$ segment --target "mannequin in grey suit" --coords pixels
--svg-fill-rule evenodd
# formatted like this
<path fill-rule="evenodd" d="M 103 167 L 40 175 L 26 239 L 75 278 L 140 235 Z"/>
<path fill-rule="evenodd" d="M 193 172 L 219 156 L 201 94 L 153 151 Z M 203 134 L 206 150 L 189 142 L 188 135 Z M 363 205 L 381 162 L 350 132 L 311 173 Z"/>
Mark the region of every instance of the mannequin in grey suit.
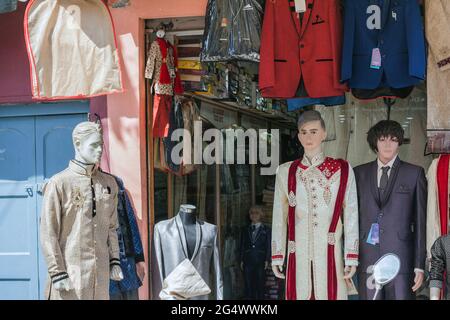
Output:
<path fill-rule="evenodd" d="M 216 226 L 197 219 L 195 207 L 188 205 L 181 205 L 179 213 L 173 218 L 157 223 L 154 229 L 154 244 L 161 282 L 183 261 L 186 259 L 190 260 L 200 275 L 213 292 L 215 291 L 217 300 L 223 300 L 223 287 L 217 230 Z M 191 299 L 205 300 L 212 298 L 208 295 L 196 297 Z"/>
<path fill-rule="evenodd" d="M 404 139 L 404 132 L 400 124 L 394 121 L 385 120 L 380 122 L 370 129 L 367 139 L 373 151 L 377 153 L 377 160 L 354 169 L 358 191 L 359 217 L 360 224 L 359 229 L 360 239 L 359 243 L 360 263 L 358 270 L 358 282 L 360 299 L 364 300 L 373 298 L 375 290 L 372 274 L 372 265 L 386 253 L 395 253 L 401 259 L 401 268 L 398 276 L 390 284 L 386 285 L 378 296 L 378 300 L 407 300 L 414 299 L 414 292 L 418 290 L 423 283 L 426 254 L 425 244 L 426 236 L 426 220 L 427 184 L 423 168 L 401 161 L 398 155 L 398 150 Z"/>

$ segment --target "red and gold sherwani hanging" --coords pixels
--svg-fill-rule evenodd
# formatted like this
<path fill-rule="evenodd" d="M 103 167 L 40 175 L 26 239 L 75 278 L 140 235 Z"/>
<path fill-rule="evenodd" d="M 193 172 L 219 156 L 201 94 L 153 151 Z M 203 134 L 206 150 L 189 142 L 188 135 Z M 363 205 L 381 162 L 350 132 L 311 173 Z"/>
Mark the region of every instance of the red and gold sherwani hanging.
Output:
<path fill-rule="evenodd" d="M 273 215 L 272 238 L 272 265 L 281 266 L 286 261 L 286 300 L 306 300 L 310 299 L 325 300 L 347 300 L 347 288 L 344 278 L 344 266 L 358 266 L 358 207 L 356 185 L 353 170 L 346 161 L 325 158 L 321 152 L 310 161 L 306 158 L 281 165 L 277 170 Z"/>

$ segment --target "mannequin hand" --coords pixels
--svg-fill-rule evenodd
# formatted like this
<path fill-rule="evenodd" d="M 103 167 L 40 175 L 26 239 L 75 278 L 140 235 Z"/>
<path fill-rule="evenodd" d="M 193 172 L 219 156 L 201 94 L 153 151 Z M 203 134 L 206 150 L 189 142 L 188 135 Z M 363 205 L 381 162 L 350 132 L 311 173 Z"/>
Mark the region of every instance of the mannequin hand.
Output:
<path fill-rule="evenodd" d="M 245 270 L 244 269 L 244 264 L 242 261 L 240 264 L 241 271 Z"/>
<path fill-rule="evenodd" d="M 430 300 L 440 300 L 441 293 L 441 289 L 433 287 L 431 288 L 430 289 Z"/>
<path fill-rule="evenodd" d="M 285 279 L 285 275 L 281 272 L 283 272 L 283 267 L 281 266 L 272 266 L 272 269 L 276 277 L 281 279 Z"/>
<path fill-rule="evenodd" d="M 136 263 L 136 272 L 141 282 L 143 282 L 143 280 L 145 276 L 146 272 L 145 271 L 145 262 L 140 262 Z"/>
<path fill-rule="evenodd" d="M 415 276 L 414 281 L 415 285 L 412 288 L 413 292 L 415 292 L 421 287 L 424 280 L 424 272 L 416 271 L 415 272 Z"/>
<path fill-rule="evenodd" d="M 59 291 L 63 290 L 67 291 L 75 289 L 72 283 L 69 278 L 56 282 L 54 285 L 54 288 Z"/>
<path fill-rule="evenodd" d="M 114 265 L 111 270 L 110 273 L 110 279 L 116 281 L 121 281 L 124 277 L 120 266 L 116 265 Z"/>
<path fill-rule="evenodd" d="M 344 277 L 342 277 L 346 280 L 348 280 L 352 278 L 356 272 L 357 267 L 355 266 L 345 266 L 344 273 Z"/>

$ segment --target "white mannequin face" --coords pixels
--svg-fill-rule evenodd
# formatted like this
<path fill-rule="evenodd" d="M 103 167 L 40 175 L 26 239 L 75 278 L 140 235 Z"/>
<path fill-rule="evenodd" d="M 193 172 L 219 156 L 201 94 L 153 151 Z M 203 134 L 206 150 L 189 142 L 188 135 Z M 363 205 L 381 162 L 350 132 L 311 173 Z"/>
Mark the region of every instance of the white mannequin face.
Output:
<path fill-rule="evenodd" d="M 92 133 L 85 138 L 81 140 L 75 140 L 75 156 L 76 160 L 83 162 L 87 164 L 96 164 L 100 162 L 103 150 L 103 141 L 101 133 Z"/>
<path fill-rule="evenodd" d="M 165 36 L 165 31 L 161 29 L 162 30 L 158 30 L 156 34 L 157 37 L 160 38 L 164 38 Z"/>

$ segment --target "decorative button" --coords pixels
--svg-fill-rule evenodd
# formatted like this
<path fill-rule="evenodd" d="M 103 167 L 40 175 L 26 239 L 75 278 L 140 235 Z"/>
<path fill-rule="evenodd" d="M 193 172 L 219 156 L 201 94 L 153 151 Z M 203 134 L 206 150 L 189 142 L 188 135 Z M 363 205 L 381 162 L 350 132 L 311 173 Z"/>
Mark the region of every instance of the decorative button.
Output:
<path fill-rule="evenodd" d="M 301 43 L 300 48 L 304 48 L 305 47 L 303 43 L 302 45 Z"/>
<path fill-rule="evenodd" d="M 303 60 L 301 60 L 301 64 L 304 64 L 306 62 Z"/>
<path fill-rule="evenodd" d="M 97 226 L 97 224 L 94 224 L 94 228 L 98 227 Z"/>

